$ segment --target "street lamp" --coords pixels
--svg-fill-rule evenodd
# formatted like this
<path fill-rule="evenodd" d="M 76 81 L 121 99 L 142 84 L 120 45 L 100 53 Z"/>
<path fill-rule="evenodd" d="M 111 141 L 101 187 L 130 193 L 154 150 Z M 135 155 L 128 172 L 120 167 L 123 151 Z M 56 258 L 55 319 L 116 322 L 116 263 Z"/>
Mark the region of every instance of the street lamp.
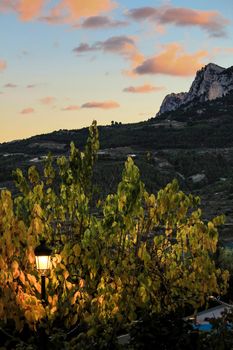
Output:
<path fill-rule="evenodd" d="M 46 299 L 45 280 L 46 274 L 47 272 L 50 268 L 50 262 L 52 250 L 48 247 L 46 246 L 46 242 L 44 239 L 40 241 L 40 245 L 35 248 L 36 264 L 37 269 L 41 274 L 41 298 L 44 302 Z"/>

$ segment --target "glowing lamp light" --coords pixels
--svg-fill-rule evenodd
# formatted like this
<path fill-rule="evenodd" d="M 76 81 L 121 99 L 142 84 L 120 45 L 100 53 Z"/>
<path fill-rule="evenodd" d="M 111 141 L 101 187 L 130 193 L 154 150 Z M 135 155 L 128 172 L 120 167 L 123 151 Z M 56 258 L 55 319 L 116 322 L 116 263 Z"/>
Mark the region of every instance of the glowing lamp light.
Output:
<path fill-rule="evenodd" d="M 45 280 L 46 272 L 50 269 L 51 257 L 52 250 L 48 247 L 46 246 L 46 242 L 45 240 L 41 240 L 40 245 L 35 248 L 36 265 L 37 269 L 41 274 L 41 298 L 44 303 L 46 301 L 46 297 Z"/>
<path fill-rule="evenodd" d="M 44 274 L 50 269 L 51 257 L 52 250 L 46 246 L 46 244 L 45 240 L 41 240 L 41 241 L 40 245 L 35 248 L 36 264 L 37 269 L 42 273 L 42 275 Z"/>
<path fill-rule="evenodd" d="M 38 270 L 41 271 L 46 271 L 50 269 L 50 256 L 38 255 L 36 257 L 36 265 Z"/>

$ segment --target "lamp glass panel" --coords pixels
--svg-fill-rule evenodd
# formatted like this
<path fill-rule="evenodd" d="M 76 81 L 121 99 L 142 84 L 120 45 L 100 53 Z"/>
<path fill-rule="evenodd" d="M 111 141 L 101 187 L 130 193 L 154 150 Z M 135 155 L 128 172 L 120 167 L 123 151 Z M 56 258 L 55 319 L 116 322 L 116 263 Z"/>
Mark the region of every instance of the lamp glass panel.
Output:
<path fill-rule="evenodd" d="M 36 265 L 38 270 L 48 270 L 50 267 L 50 256 L 36 256 Z"/>

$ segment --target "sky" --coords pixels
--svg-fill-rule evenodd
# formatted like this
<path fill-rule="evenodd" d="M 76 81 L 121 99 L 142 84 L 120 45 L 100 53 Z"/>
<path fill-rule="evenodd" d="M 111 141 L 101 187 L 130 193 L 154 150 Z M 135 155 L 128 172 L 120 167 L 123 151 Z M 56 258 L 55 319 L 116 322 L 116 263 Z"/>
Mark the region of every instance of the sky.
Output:
<path fill-rule="evenodd" d="M 111 124 L 111 121 L 130 123 L 146 120 L 154 116 L 158 111 L 164 97 L 171 92 L 188 91 L 198 69 L 211 62 L 226 68 L 233 65 L 233 0 L 227 0 L 169 0 L 17 0 L 0 0 L 0 143 L 62 129 L 78 129 L 89 125 L 96 119 L 99 125 Z"/>

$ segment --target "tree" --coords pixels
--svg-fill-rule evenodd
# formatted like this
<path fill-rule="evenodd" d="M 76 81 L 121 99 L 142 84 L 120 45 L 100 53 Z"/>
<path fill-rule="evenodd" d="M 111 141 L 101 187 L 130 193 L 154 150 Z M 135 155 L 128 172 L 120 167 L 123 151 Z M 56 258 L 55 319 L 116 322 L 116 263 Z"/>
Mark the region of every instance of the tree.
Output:
<path fill-rule="evenodd" d="M 93 168 L 99 146 L 97 125 L 95 121 L 90 128 L 90 132 L 85 149 L 81 153 L 72 142 L 69 157 L 59 157 L 55 163 L 50 154 L 41 174 L 35 167 L 30 167 L 26 176 L 18 168 L 15 173 L 16 185 L 21 194 L 13 200 L 9 191 L 1 191 L 0 211 L 0 323 L 9 325 L 12 321 L 18 332 L 22 332 L 28 327 L 34 332 L 42 327 L 46 327 L 46 332 L 52 334 L 55 327 L 70 330 L 74 327 L 84 330 L 90 340 L 101 332 L 108 342 L 120 328 L 139 317 L 144 313 L 154 313 L 164 315 L 190 305 L 195 309 L 204 304 L 209 295 L 226 291 L 228 273 L 216 268 L 212 256 L 215 251 L 218 238 L 217 225 L 222 223 L 223 218 L 219 216 L 206 224 L 201 220 L 201 212 L 198 208 L 199 198 L 185 194 L 180 190 L 176 180 L 169 184 L 156 195 L 148 193 L 140 178 L 139 171 L 131 158 L 126 161 L 121 180 L 115 194 L 109 194 L 105 200 L 94 203 L 92 196 L 93 191 L 92 180 Z M 52 268 L 47 283 L 48 305 L 44 306 L 40 300 L 40 291 L 39 276 L 35 268 L 34 250 L 40 239 L 44 237 L 53 248 Z M 77 339 L 73 342 L 80 342 L 80 334 Z"/>

